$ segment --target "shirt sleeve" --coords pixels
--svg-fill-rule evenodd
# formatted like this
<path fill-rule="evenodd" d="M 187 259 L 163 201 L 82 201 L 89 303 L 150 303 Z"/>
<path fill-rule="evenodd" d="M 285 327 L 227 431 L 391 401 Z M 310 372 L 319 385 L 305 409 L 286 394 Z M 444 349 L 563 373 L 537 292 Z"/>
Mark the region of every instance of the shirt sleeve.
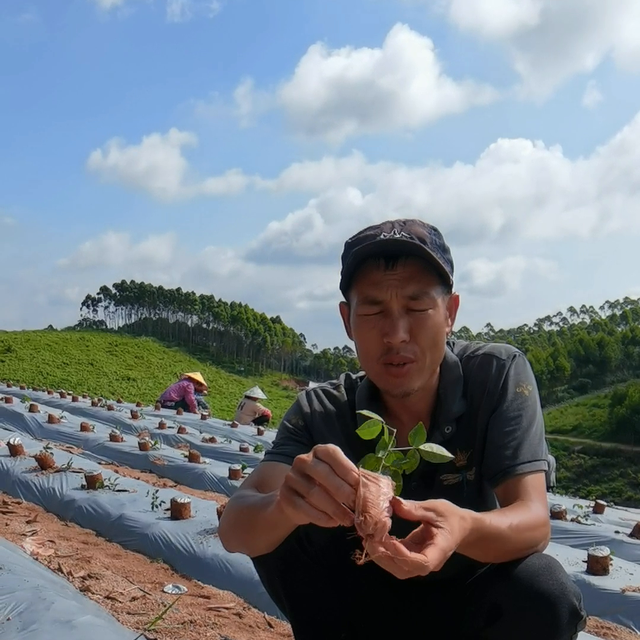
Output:
<path fill-rule="evenodd" d="M 194 391 L 194 387 L 191 383 L 187 382 L 184 386 L 184 398 L 188 405 L 192 413 L 197 413 L 197 405 Z"/>
<path fill-rule="evenodd" d="M 272 447 L 265 452 L 263 460 L 291 465 L 296 457 L 309 452 L 315 444 L 310 428 L 309 406 L 303 394 L 301 394 L 287 412 L 279 425 Z"/>
<path fill-rule="evenodd" d="M 503 378 L 496 408 L 488 424 L 483 465 L 483 475 L 493 489 L 505 481 L 517 475 L 538 471 L 548 471 L 548 454 L 542 409 L 537 385 L 533 371 L 525 355 L 518 351 L 514 355 Z"/>

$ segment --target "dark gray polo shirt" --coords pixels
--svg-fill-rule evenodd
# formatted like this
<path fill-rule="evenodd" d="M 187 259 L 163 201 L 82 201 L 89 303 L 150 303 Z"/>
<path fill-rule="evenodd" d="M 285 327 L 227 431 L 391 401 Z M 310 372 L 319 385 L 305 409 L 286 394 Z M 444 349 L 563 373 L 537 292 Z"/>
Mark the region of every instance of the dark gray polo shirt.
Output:
<path fill-rule="evenodd" d="M 493 490 L 501 483 L 517 474 L 550 469 L 542 411 L 534 374 L 524 354 L 510 345 L 459 341 L 449 341 L 441 367 L 436 405 L 428 430 L 428 442 L 439 443 L 456 456 L 448 463 L 429 463 L 423 460 L 413 474 L 405 475 L 402 497 L 417 500 L 443 498 L 469 509 L 484 511 L 498 507 Z M 295 457 L 322 443 L 336 444 L 356 465 L 366 454 L 374 451 L 377 440 L 364 441 L 356 433 L 357 427 L 367 419 L 355 411 L 366 409 L 382 414 L 379 392 L 362 372 L 357 374 L 345 373 L 338 379 L 302 392 L 284 417 L 271 449 L 265 453 L 264 460 L 291 464 Z"/>

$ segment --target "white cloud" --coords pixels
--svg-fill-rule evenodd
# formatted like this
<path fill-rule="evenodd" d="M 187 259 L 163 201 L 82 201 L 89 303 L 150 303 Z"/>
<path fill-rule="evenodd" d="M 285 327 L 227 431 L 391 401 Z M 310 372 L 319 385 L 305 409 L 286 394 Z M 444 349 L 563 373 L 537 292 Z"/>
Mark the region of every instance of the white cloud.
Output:
<path fill-rule="evenodd" d="M 119 267 L 125 265 L 131 267 L 143 266 L 152 269 L 164 268 L 171 265 L 175 257 L 177 237 L 173 232 L 160 235 L 152 235 L 137 242 L 131 238 L 130 233 L 109 231 L 98 237 L 84 242 L 71 256 L 58 260 L 58 266 L 62 268 L 81 270 L 106 267 Z"/>
<path fill-rule="evenodd" d="M 594 108 L 604 99 L 602 94 L 598 87 L 597 81 L 590 79 L 587 84 L 582 98 L 582 104 L 585 108 L 592 109 Z"/>
<path fill-rule="evenodd" d="M 191 175 L 188 162 L 182 152 L 183 148 L 196 146 L 198 141 L 195 134 L 172 128 L 165 134 L 155 133 L 145 136 L 139 144 L 127 145 L 123 140 L 116 138 L 109 140 L 103 148 L 94 150 L 89 156 L 87 163 L 88 170 L 100 176 L 105 182 L 118 183 L 130 188 L 144 190 L 158 200 L 169 201 L 190 198 L 200 195 L 231 195 L 243 190 L 251 180 L 239 170 L 233 169 L 220 176 L 210 177 L 202 179 Z"/>
<path fill-rule="evenodd" d="M 14 226 L 17 224 L 15 219 L 13 217 L 5 215 L 0 215 L 0 226 L 9 227 Z"/>
<path fill-rule="evenodd" d="M 464 293 L 487 298 L 493 298 L 520 292 L 524 279 L 528 280 L 532 277 L 542 277 L 548 280 L 554 280 L 557 276 L 557 265 L 552 261 L 518 255 L 507 257 L 501 260 L 495 261 L 484 258 L 477 258 L 469 261 L 465 266 L 458 279 L 458 289 Z"/>
<path fill-rule="evenodd" d="M 233 96 L 236 107 L 235 114 L 242 126 L 249 126 L 255 121 L 256 117 L 274 106 L 274 99 L 268 92 L 264 91 L 256 90 L 253 78 L 247 77 L 240 82 L 234 91 Z"/>
<path fill-rule="evenodd" d="M 412 131 L 428 125 L 445 116 L 460 113 L 476 106 L 486 105 L 498 99 L 498 94 L 492 87 L 467 80 L 455 80 L 444 73 L 432 41 L 402 24 L 396 24 L 389 32 L 380 48 L 346 46 L 338 49 L 330 49 L 321 41 L 312 45 L 299 61 L 292 76 L 275 91 L 274 100 L 285 112 L 294 130 L 303 136 L 323 138 L 333 143 L 339 143 L 352 136 L 395 131 Z M 245 118 L 255 102 L 248 99 L 254 86 L 246 78 L 237 89 L 242 99 L 241 115 Z"/>
<path fill-rule="evenodd" d="M 589 74 L 609 57 L 619 68 L 632 72 L 640 72 L 640 39 L 636 36 L 640 30 L 640 3 L 634 0 L 425 0 L 428 4 L 445 10 L 449 20 L 463 31 L 472 33 L 482 39 L 498 42 L 504 46 L 513 67 L 522 79 L 521 96 L 540 100 L 546 98 L 571 77 L 577 74 Z"/>
<path fill-rule="evenodd" d="M 199 15 L 209 18 L 215 17 L 222 9 L 223 4 L 222 0 L 166 0 L 165 10 L 166 20 L 169 23 L 182 23 L 187 22 L 197 15 Z M 126 15 L 126 8 L 131 6 L 135 0 L 93 0 L 97 7 L 107 13 L 117 9 L 121 15 Z M 150 4 L 156 0 L 137 0 L 138 2 L 145 1 Z"/>
<path fill-rule="evenodd" d="M 190 20 L 193 14 L 193 4 L 192 0 L 167 0 L 166 11 L 166 17 L 168 22 L 175 22 L 173 23 L 184 22 Z"/>
<path fill-rule="evenodd" d="M 124 6 L 127 0 L 93 0 L 98 7 L 103 10 L 107 11 Z"/>

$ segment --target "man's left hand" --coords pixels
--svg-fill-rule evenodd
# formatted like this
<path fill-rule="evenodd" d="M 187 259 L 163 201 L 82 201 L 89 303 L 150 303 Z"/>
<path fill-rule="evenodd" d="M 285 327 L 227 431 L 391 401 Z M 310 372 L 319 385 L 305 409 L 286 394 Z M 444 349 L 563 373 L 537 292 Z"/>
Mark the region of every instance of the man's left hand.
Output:
<path fill-rule="evenodd" d="M 392 502 L 394 513 L 404 519 L 421 523 L 411 534 L 401 540 L 390 537 L 381 542 L 371 542 L 367 544 L 367 552 L 376 563 L 399 579 L 405 579 L 418 576 L 424 576 L 434 571 L 440 570 L 447 560 L 456 550 L 468 533 L 470 525 L 468 516 L 469 512 L 445 500 L 409 501 L 394 498 Z"/>

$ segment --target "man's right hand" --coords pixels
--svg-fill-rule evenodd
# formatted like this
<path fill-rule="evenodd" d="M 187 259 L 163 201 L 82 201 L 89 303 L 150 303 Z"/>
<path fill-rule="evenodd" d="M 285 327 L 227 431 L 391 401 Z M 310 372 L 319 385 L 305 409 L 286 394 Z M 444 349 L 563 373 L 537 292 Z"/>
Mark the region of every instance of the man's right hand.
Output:
<path fill-rule="evenodd" d="M 291 522 L 297 526 L 312 524 L 327 528 L 353 525 L 356 494 L 359 482 L 358 468 L 350 461 L 337 446 L 329 444 L 317 445 L 308 453 L 296 457 L 279 490 L 276 502 L 277 506 Z"/>

